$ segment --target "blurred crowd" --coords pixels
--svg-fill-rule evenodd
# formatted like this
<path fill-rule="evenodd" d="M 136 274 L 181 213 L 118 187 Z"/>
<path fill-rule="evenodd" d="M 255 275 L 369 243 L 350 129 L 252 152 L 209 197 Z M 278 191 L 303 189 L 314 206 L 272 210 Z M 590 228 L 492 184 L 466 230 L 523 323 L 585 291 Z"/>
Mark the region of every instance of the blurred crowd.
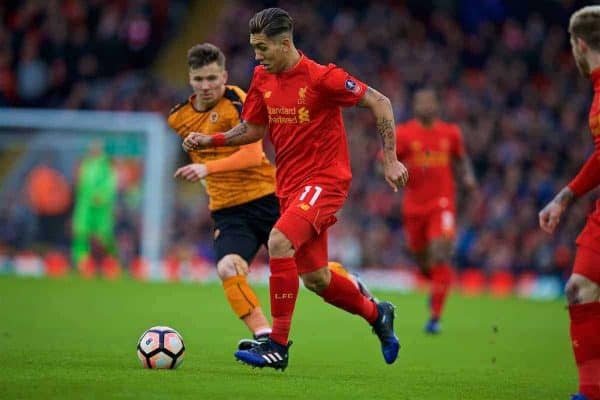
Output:
<path fill-rule="evenodd" d="M 287 9 L 296 21 L 296 46 L 319 63 L 334 62 L 391 98 L 398 123 L 411 118 L 411 96 L 415 89 L 424 86 L 435 87 L 441 99 L 443 119 L 460 124 L 466 145 L 474 164 L 483 200 L 477 202 L 459 190 L 459 232 L 456 249 L 456 262 L 459 267 L 480 267 L 489 272 L 498 270 L 527 271 L 561 275 L 572 265 L 574 241 L 592 204 L 593 194 L 576 202 L 554 236 L 545 235 L 537 226 L 537 211 L 576 174 L 592 148 L 586 121 L 592 94 L 591 84 L 580 76 L 571 57 L 567 29 L 568 15 L 582 4 L 576 1 L 546 2 L 544 9 L 532 10 L 527 2 L 491 0 L 378 2 L 348 1 L 340 4 L 326 1 L 287 2 L 227 1 L 211 35 L 206 39 L 224 50 L 231 83 L 247 88 L 255 62 L 248 41 L 247 21 L 257 10 L 274 4 Z M 8 105 L 168 112 L 169 107 L 189 91 L 185 88 L 171 88 L 148 75 L 146 67 L 159 54 L 155 44 L 172 38 L 174 21 L 182 17 L 185 1 L 54 1 L 26 1 L 0 7 L 5 24 L 0 29 L 0 104 Z M 350 268 L 412 266 L 405 244 L 400 215 L 400 197 L 389 189 L 375 163 L 380 145 L 370 114 L 349 108 L 345 113 L 354 177 L 351 193 L 330 236 L 330 258 L 344 262 Z M 172 232 L 174 250 L 211 255 L 211 228 L 208 210 L 194 200 L 178 198 Z"/>
<path fill-rule="evenodd" d="M 146 70 L 159 53 L 162 44 L 172 38 L 180 22 L 184 17 L 188 0 L 26 0 L 0 2 L 0 106 L 50 107 L 74 109 L 118 110 L 144 110 L 161 112 L 169 107 L 174 90 L 162 84 L 148 74 Z"/>

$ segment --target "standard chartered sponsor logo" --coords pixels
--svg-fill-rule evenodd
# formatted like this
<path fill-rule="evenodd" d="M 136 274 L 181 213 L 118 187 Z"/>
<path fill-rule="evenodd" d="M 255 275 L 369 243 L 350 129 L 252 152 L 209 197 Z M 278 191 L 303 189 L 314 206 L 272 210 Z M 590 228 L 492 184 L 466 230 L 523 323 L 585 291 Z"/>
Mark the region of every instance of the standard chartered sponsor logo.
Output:
<path fill-rule="evenodd" d="M 301 107 L 297 109 L 296 107 L 272 107 L 268 106 L 267 109 L 269 117 L 269 123 L 274 124 L 292 124 L 305 123 L 310 122 L 310 114 L 309 110 L 305 107 Z"/>
<path fill-rule="evenodd" d="M 305 123 L 310 121 L 310 119 L 309 110 L 305 107 L 301 107 L 298 111 L 300 124 L 301 123 Z"/>

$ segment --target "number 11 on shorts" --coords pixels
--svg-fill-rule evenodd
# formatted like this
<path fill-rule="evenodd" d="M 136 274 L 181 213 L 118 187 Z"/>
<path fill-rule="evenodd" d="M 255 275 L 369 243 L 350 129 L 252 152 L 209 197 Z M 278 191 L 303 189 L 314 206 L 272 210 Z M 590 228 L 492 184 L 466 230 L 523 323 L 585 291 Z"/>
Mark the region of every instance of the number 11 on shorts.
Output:
<path fill-rule="evenodd" d="M 305 186 L 304 191 L 300 196 L 299 199 L 300 201 L 304 201 L 312 190 L 314 189 L 314 193 L 308 202 L 309 206 L 314 206 L 316 202 L 322 191 L 322 189 L 320 186 L 316 186 L 308 185 L 310 186 Z"/>

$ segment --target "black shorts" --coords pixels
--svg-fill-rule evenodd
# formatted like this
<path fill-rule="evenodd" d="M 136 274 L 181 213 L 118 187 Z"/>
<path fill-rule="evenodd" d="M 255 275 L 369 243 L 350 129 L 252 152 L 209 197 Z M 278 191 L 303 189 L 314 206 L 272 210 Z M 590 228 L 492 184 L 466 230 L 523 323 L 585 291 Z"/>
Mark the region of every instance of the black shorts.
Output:
<path fill-rule="evenodd" d="M 211 213 L 214 223 L 214 247 L 217 261 L 229 254 L 237 254 L 250 264 L 258 251 L 261 245 L 267 245 L 270 232 L 280 215 L 279 202 L 274 193 L 240 205 L 217 210 Z"/>

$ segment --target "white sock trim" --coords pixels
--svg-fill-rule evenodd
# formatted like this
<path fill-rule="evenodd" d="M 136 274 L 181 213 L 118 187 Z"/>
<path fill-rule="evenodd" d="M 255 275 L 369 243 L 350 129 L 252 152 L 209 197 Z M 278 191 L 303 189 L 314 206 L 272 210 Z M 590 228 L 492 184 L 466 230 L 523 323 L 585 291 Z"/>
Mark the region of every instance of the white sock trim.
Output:
<path fill-rule="evenodd" d="M 256 337 L 264 335 L 268 335 L 271 334 L 272 330 L 270 327 L 266 327 L 264 328 L 260 328 L 255 331 L 254 334 Z"/>

